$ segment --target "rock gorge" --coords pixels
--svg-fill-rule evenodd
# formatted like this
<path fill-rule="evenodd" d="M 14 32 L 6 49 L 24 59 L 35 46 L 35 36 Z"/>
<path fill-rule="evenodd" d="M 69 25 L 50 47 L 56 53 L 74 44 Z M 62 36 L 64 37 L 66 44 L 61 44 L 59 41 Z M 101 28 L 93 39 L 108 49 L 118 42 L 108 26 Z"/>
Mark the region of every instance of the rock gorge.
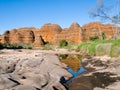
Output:
<path fill-rule="evenodd" d="M 58 44 L 60 40 L 66 39 L 65 40 L 69 43 L 77 43 L 89 41 L 89 38 L 93 36 L 97 36 L 96 35 L 101 39 L 102 37 L 101 32 L 105 33 L 106 37 L 106 39 L 110 39 L 114 37 L 114 33 L 115 34 L 117 33 L 117 37 L 120 38 L 120 30 L 117 30 L 117 32 L 116 31 L 115 25 L 109 24 L 103 24 L 99 22 L 93 22 L 86 24 L 81 27 L 78 23 L 75 22 L 74 24 L 73 22 L 69 28 L 62 29 L 58 24 L 46 24 L 44 25 L 39 29 L 32 27 L 21 28 L 9 30 L 5 31 L 1 36 L 0 34 L 0 43 L 8 43 L 12 44 L 15 43 L 19 44 L 20 43 L 24 43 L 33 44 L 34 47 L 38 47 L 39 46 L 44 45 L 45 42 L 49 42 L 53 44 Z"/>

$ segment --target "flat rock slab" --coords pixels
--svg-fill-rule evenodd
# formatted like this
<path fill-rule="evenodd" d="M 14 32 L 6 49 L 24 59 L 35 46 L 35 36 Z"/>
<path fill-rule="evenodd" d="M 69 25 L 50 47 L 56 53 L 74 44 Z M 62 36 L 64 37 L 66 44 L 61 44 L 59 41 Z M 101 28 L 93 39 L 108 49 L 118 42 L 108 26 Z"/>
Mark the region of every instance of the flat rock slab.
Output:
<path fill-rule="evenodd" d="M 61 82 L 61 78 L 63 78 L 63 77 L 67 80 L 72 76 L 67 70 L 67 66 L 59 61 L 59 57 L 56 55 L 52 53 L 39 52 L 39 50 L 1 50 L 2 54 L 0 54 L 0 75 L 2 75 L 2 77 L 0 77 L 0 90 L 36 90 L 55 90 L 53 89 L 62 90 L 66 90 L 66 88 L 59 82 Z"/>

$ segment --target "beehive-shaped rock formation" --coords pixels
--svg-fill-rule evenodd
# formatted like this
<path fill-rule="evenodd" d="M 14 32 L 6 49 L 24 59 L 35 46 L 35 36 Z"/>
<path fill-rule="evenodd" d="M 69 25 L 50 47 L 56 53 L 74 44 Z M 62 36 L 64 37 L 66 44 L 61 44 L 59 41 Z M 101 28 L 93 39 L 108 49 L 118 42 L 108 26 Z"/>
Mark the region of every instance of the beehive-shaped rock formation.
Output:
<path fill-rule="evenodd" d="M 39 34 L 35 36 L 35 40 L 33 44 L 34 47 L 39 47 L 44 45 L 45 43 L 41 36 Z"/>
<path fill-rule="evenodd" d="M 55 24 L 46 24 L 42 26 L 40 30 L 40 34 L 44 40 L 46 42 L 50 42 L 55 43 L 55 40 L 56 36 L 55 38 L 56 34 L 59 34 L 62 30 L 62 29 L 59 25 Z"/>
<path fill-rule="evenodd" d="M 77 43 L 81 42 L 82 38 L 81 34 L 82 36 L 82 30 L 79 24 L 77 23 L 72 23 L 72 25 L 68 28 L 63 29 L 60 33 L 61 34 L 57 34 L 56 37 L 56 41 L 59 41 L 64 39 L 69 43 Z"/>
<path fill-rule="evenodd" d="M 79 27 L 81 26 L 77 23 L 75 21 L 74 24 L 73 22 L 69 28 L 62 29 L 58 24 L 46 24 L 44 25 L 39 29 L 31 27 L 29 28 L 24 28 L 14 29 L 10 31 L 9 30 L 5 31 L 6 32 L 2 35 L 0 35 L 0 43 L 25 43 L 32 44 L 36 47 L 43 45 L 44 45 L 45 42 L 49 42 L 54 44 L 58 44 L 60 41 L 64 39 L 65 40 L 69 43 L 78 43 L 86 41 L 89 41 L 90 39 L 90 37 L 98 35 L 101 40 L 102 34 L 103 33 L 105 33 L 106 37 L 106 39 L 110 39 L 114 37 L 114 36 L 116 32 L 118 38 L 120 38 L 120 28 L 118 28 L 117 33 L 116 30 L 116 29 L 115 25 L 109 24 L 103 24 L 99 22 L 93 22 L 83 25 L 83 27 Z"/>
<path fill-rule="evenodd" d="M 80 25 L 76 22 L 74 22 L 74 24 L 73 22 L 69 28 L 71 30 L 76 30 L 80 29 Z"/>
<path fill-rule="evenodd" d="M 83 31 L 85 35 L 84 35 L 86 39 L 86 41 L 89 41 L 89 37 L 94 36 L 96 35 L 99 36 L 100 39 L 102 36 L 101 35 L 102 35 L 102 33 L 105 33 L 106 36 L 106 39 L 112 39 L 113 38 L 116 30 L 116 26 L 111 24 L 103 24 L 99 22 L 91 22 L 91 23 L 86 24 L 82 27 L 83 28 Z M 118 38 L 120 38 L 120 33 L 118 33 Z M 119 29 L 119 28 L 118 29 Z M 119 31 L 119 30 L 118 30 Z"/>
<path fill-rule="evenodd" d="M 34 41 L 34 36 L 35 38 L 34 33 L 31 29 L 32 28 L 21 28 L 19 29 L 14 29 L 10 31 L 7 31 L 0 37 L 4 38 L 0 41 L 3 43 L 33 43 Z"/>

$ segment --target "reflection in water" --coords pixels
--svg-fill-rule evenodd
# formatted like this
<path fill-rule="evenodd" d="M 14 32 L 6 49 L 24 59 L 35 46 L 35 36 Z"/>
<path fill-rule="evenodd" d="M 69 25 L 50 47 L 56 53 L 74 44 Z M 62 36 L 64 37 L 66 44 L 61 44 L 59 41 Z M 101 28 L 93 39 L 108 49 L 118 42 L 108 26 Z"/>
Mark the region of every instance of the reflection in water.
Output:
<path fill-rule="evenodd" d="M 61 62 L 66 64 L 67 66 L 68 64 L 68 68 L 69 67 L 74 71 L 76 72 L 80 69 L 81 65 L 81 56 L 73 54 L 61 54 L 60 56 L 59 54 L 60 60 Z"/>
<path fill-rule="evenodd" d="M 66 84 L 68 84 L 76 77 L 80 74 L 86 71 L 82 66 L 81 63 L 81 56 L 72 54 L 67 55 L 65 54 L 61 54 L 63 55 L 59 55 L 61 62 L 67 64 L 69 68 L 68 67 L 68 72 L 69 72 L 74 76 L 72 78 L 67 81 L 66 80 Z"/>
<path fill-rule="evenodd" d="M 69 72 L 74 76 L 72 78 L 67 81 L 66 80 L 66 84 L 68 84 L 79 75 L 87 70 L 82 67 L 76 72 L 75 72 L 70 68 L 69 67 L 68 72 Z"/>
<path fill-rule="evenodd" d="M 116 74 L 108 72 L 94 72 L 95 68 L 95 67 L 99 66 L 97 67 L 108 67 L 109 64 L 110 66 L 110 61 L 108 65 L 106 62 L 106 64 L 103 62 L 99 60 L 93 60 L 91 59 L 87 61 L 83 61 L 81 64 L 81 58 L 77 55 L 63 55 L 62 57 L 64 58 L 60 58 L 63 63 L 67 64 L 69 68 L 68 67 L 68 72 L 70 72 L 73 76 L 72 78 L 67 81 L 66 80 L 62 78 L 61 81 L 63 82 L 61 82 L 67 89 L 68 90 L 92 90 L 96 87 L 105 88 L 110 85 L 116 82 L 120 81 L 120 77 L 118 76 L 116 76 Z M 87 71 L 87 73 L 91 72 L 92 70 L 92 74 L 86 76 L 82 75 L 79 75 L 84 72 Z M 90 67 L 85 69 L 81 66 L 85 66 L 89 64 L 96 66 L 94 67 Z"/>

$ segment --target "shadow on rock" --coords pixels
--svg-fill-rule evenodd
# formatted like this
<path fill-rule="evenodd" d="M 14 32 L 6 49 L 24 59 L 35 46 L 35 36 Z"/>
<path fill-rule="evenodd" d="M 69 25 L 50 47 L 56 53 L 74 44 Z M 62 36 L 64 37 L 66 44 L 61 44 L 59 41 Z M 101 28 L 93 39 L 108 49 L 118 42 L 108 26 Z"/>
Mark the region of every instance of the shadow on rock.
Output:
<path fill-rule="evenodd" d="M 97 72 L 95 73 L 91 74 L 93 75 L 87 76 L 79 76 L 71 82 L 68 86 L 69 90 L 92 90 L 96 87 L 104 88 L 113 83 L 120 80 L 120 77 L 112 77 L 114 74 L 107 72 Z"/>

